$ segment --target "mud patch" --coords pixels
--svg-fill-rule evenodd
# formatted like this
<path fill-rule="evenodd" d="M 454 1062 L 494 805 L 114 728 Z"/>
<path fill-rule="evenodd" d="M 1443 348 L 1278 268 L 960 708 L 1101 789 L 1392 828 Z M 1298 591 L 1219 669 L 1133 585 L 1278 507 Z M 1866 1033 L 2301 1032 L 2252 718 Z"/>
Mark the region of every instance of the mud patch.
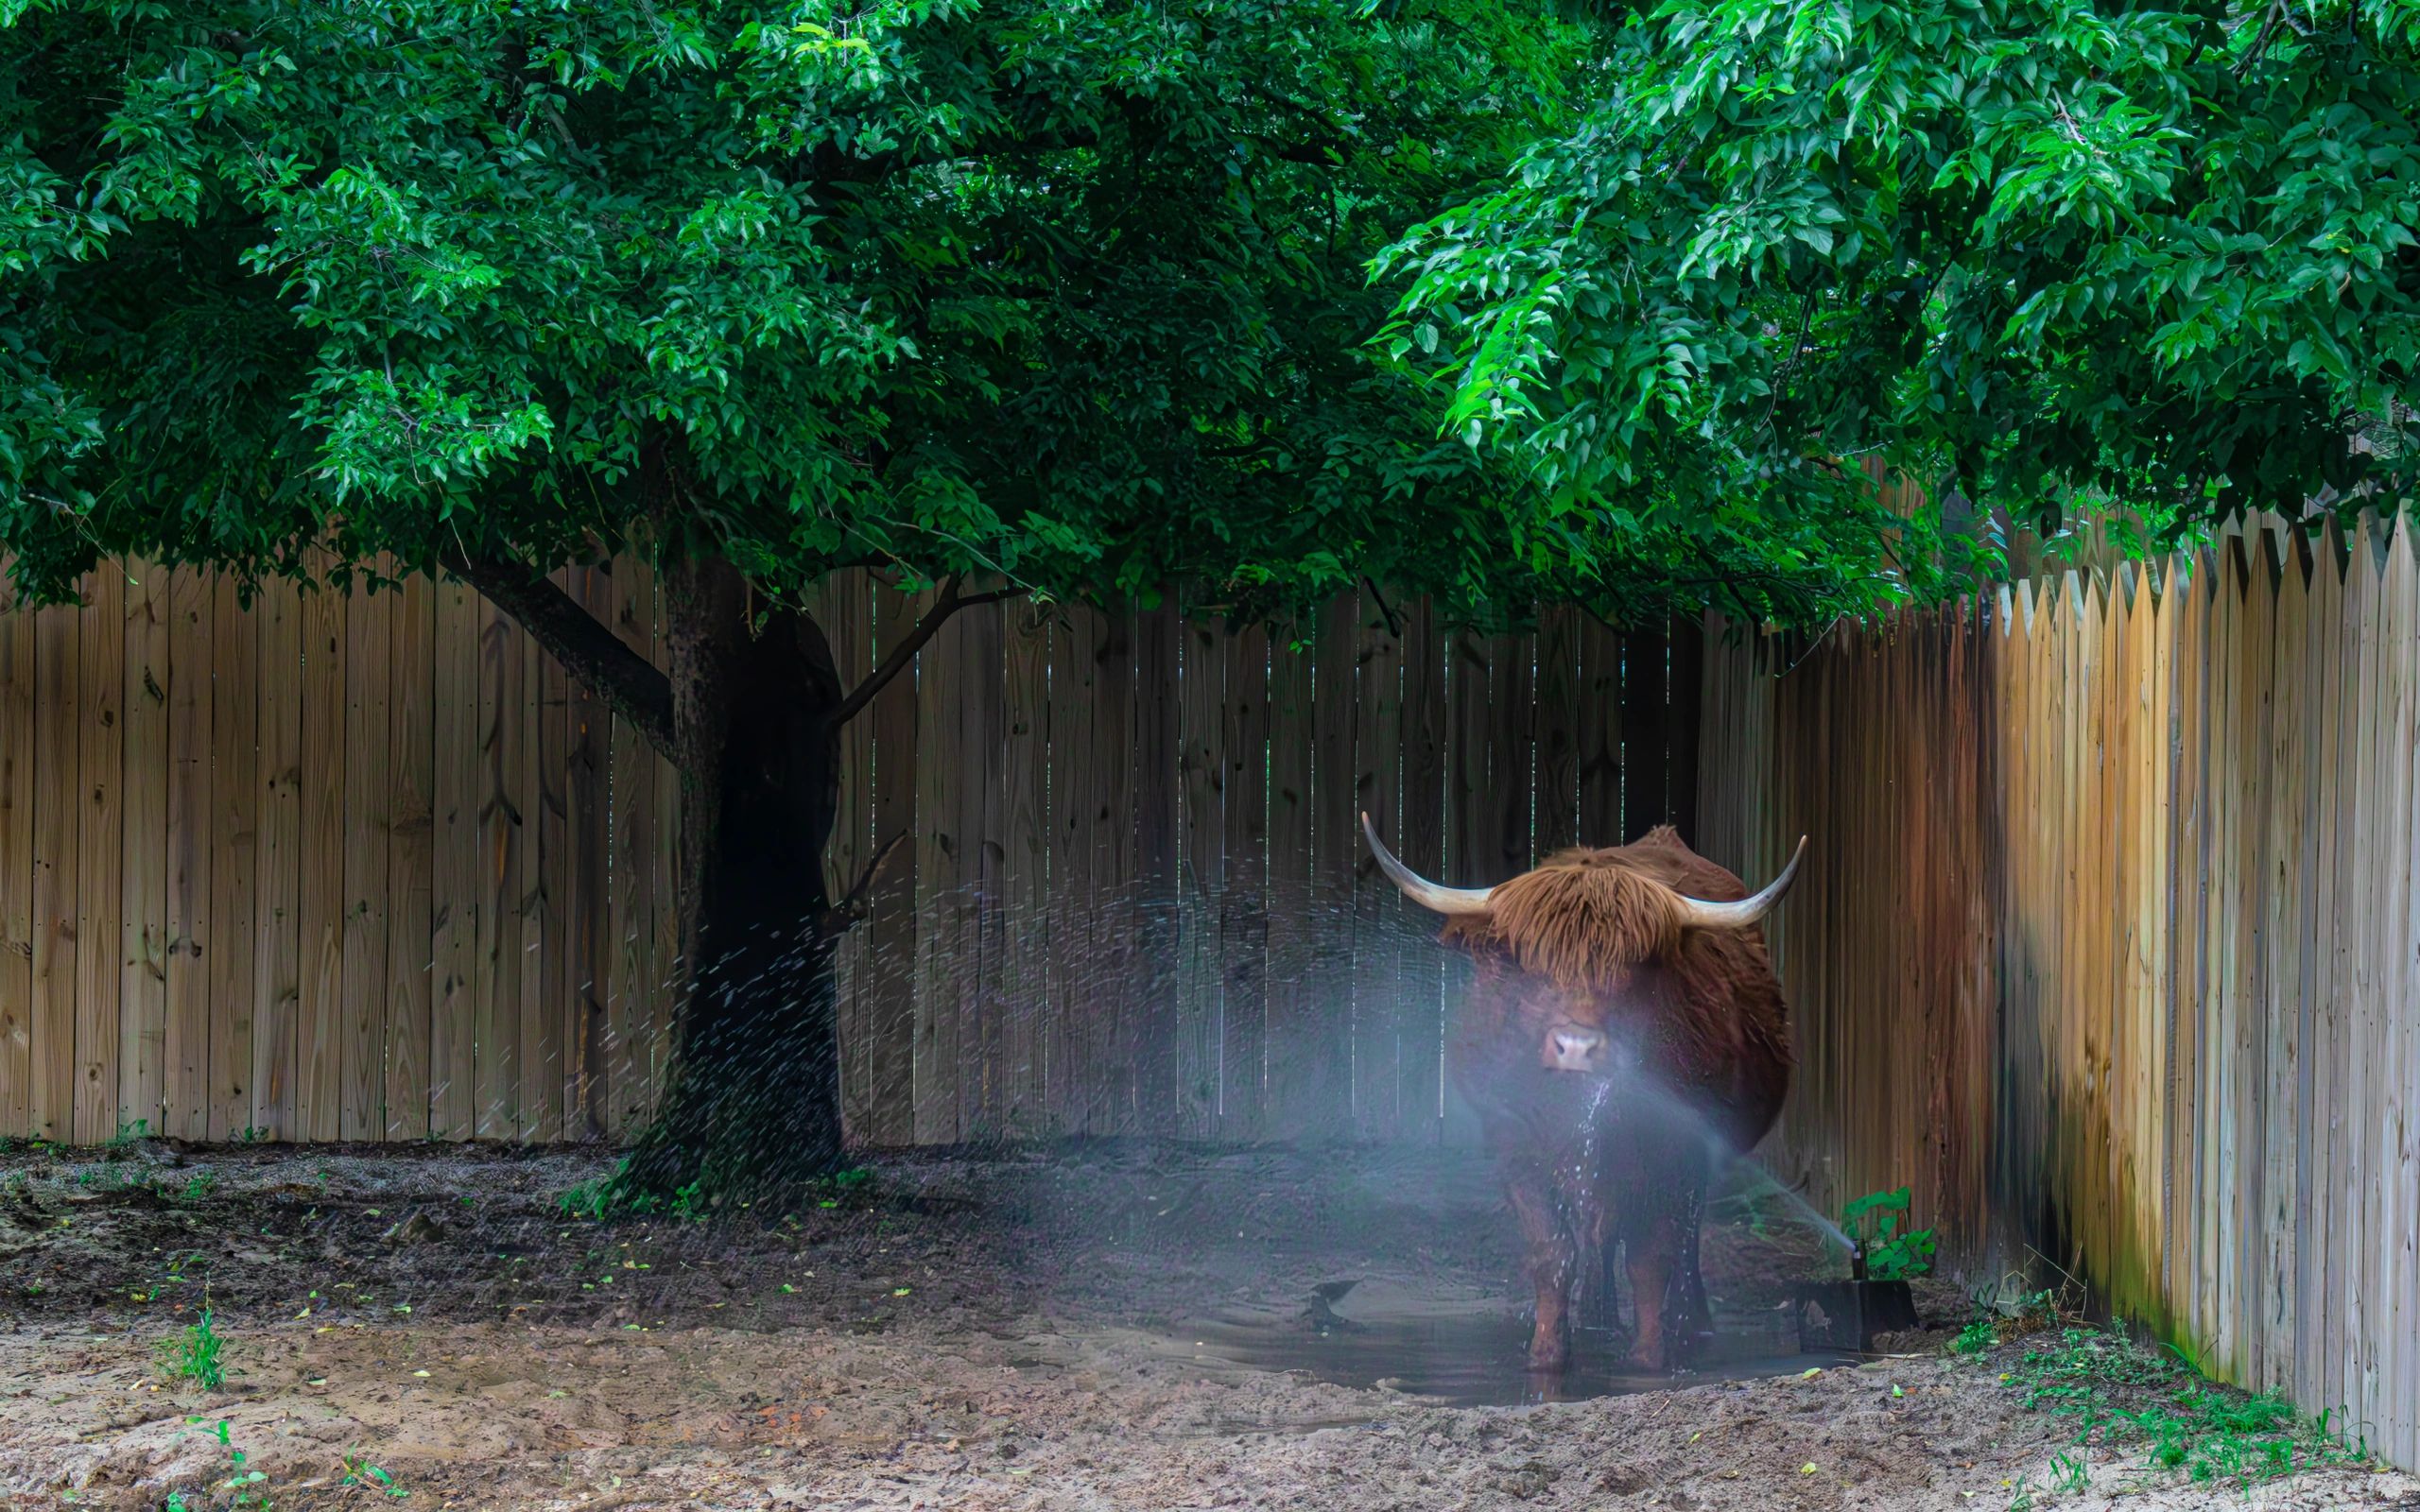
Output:
<path fill-rule="evenodd" d="M 1628 1336 L 1609 1328 L 1577 1330 L 1572 1362 L 1559 1379 L 1542 1380 L 1527 1368 L 1528 1328 L 1504 1295 L 1485 1290 L 1381 1280 L 1343 1284 L 1333 1301 L 1317 1293 L 1306 1306 L 1234 1309 L 1184 1321 L 1169 1333 L 1152 1336 L 1169 1360 L 1189 1361 L 1209 1377 L 1242 1369 L 1291 1373 L 1337 1385 L 1424 1398 L 1456 1406 L 1513 1405 L 1666 1390 L 1703 1382 L 1781 1375 L 1856 1363 L 1856 1357 L 1837 1351 L 1801 1352 L 1795 1323 L 1784 1307 L 1717 1308 L 1717 1331 L 1686 1368 L 1663 1375 L 1630 1371 L 1623 1359 Z"/>

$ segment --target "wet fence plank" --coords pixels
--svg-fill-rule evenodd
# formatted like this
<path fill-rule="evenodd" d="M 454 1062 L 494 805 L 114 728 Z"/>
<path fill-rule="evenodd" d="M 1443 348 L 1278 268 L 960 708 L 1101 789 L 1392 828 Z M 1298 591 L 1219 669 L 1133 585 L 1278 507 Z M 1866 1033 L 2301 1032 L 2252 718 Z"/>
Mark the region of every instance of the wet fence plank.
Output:
<path fill-rule="evenodd" d="M 1223 876 L 1219 898 L 1219 946 L 1222 1008 L 1220 1044 L 1221 1102 L 1219 1131 L 1221 1138 L 1248 1142 L 1262 1134 L 1267 1055 L 1267 945 L 1269 922 L 1267 885 L 1270 758 L 1268 727 L 1270 640 L 1266 627 L 1250 624 L 1226 636 L 1224 832 L 1222 837 Z"/>

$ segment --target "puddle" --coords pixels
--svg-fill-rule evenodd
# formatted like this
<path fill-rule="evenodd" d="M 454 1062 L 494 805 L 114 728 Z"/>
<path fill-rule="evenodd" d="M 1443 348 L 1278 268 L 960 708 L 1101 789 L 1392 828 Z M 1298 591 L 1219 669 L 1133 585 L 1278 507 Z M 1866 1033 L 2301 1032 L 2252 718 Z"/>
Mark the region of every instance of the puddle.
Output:
<path fill-rule="evenodd" d="M 1509 1405 L 1540 1400 L 1527 1369 L 1528 1329 L 1516 1303 L 1499 1295 L 1443 1295 L 1378 1280 L 1358 1284 L 1332 1305 L 1335 1324 L 1316 1324 L 1298 1309 L 1229 1313 L 1187 1321 L 1182 1337 L 1163 1337 L 1168 1351 L 1216 1374 L 1223 1367 L 1302 1372 L 1332 1384 L 1395 1391 L 1459 1406 Z M 1639 1374 L 1621 1368 L 1619 1338 L 1598 1330 L 1582 1330 L 1557 1396 L 1568 1400 L 1667 1389 L 1703 1382 L 1800 1373 L 1807 1368 L 1857 1363 L 1857 1356 L 1839 1351 L 1799 1351 L 1795 1326 L 1787 1309 L 1726 1307 L 1716 1299 L 1717 1332 L 1688 1371 L 1664 1375 Z"/>

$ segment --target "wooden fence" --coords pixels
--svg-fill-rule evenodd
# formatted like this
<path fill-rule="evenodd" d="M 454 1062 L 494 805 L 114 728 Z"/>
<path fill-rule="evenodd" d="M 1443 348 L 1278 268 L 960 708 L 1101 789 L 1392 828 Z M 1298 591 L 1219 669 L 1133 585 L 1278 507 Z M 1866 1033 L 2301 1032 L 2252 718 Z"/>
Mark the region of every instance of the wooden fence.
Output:
<path fill-rule="evenodd" d="M 2420 834 L 2420 579 L 2409 533 L 2306 545 L 2265 533 L 2148 572 L 2058 577 L 1798 649 L 1744 641 L 1709 650 L 1703 732 L 1707 851 L 1760 876 L 1806 832 L 1813 868 L 1770 927 L 1795 1012 L 1802 1066 L 1773 1157 L 1823 1204 L 1906 1181 L 1955 1252 L 1984 1277 L 2032 1248 L 2094 1284 L 2110 1306 L 2190 1344 L 2210 1369 L 2329 1409 L 2404 1464 L 2420 1463 L 2420 892 L 2412 885 Z"/>
<path fill-rule="evenodd" d="M 1551 847 L 1691 818 L 1697 634 L 1620 636 L 1568 612 L 1520 637 L 1446 633 L 1422 606 L 1360 597 L 1277 636 L 1157 610 L 1118 615 L 1016 601 L 962 611 L 845 734 L 843 813 L 827 868 L 845 885 L 890 836 L 907 833 L 842 955 L 841 1081 L 853 1136 L 875 1144 L 1065 1132 L 1424 1140 L 1452 1136 L 1438 1063 L 1446 970 L 1358 846 L 1354 812 L 1370 808 L 1410 861 L 1459 882 L 1500 881 Z M 95 575 L 83 607 L 0 614 L 0 1132 L 96 1141 L 131 1123 L 191 1139 L 610 1139 L 651 1107 L 664 1061 L 677 799 L 669 770 L 499 613 L 458 585 L 348 596 L 272 586 L 247 610 L 228 582 L 136 563 Z M 817 606 L 846 677 L 861 676 L 924 606 L 852 574 L 826 585 Z M 622 561 L 563 575 L 566 589 L 652 655 L 656 597 L 645 564 Z"/>

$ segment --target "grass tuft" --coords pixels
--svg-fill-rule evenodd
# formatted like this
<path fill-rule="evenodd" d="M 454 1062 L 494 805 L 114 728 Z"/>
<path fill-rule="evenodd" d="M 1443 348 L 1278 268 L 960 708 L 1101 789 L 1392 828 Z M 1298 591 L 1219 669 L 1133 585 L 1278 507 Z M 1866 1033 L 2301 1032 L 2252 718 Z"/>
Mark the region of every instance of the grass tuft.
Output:
<path fill-rule="evenodd" d="M 162 1343 L 163 1370 L 169 1379 L 192 1382 L 206 1390 L 217 1390 L 225 1384 L 222 1353 L 225 1339 L 216 1331 L 214 1314 L 205 1306 L 198 1322 Z"/>

